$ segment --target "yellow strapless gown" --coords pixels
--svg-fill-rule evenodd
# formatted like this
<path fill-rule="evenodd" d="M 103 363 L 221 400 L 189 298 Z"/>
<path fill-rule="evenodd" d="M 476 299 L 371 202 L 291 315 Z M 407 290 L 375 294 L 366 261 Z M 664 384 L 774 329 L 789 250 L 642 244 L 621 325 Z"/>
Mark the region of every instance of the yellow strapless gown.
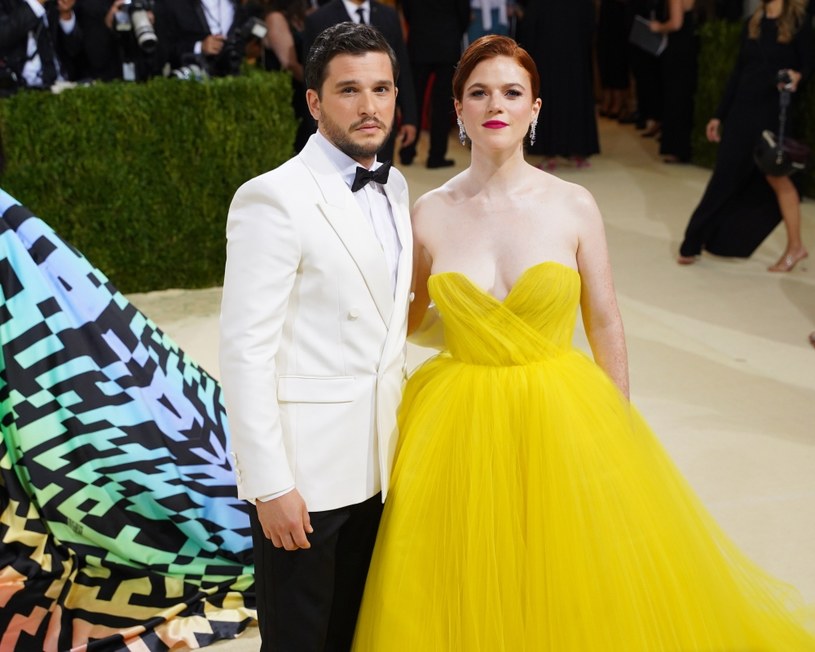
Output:
<path fill-rule="evenodd" d="M 400 414 L 400 438 L 393 475 L 353 644 L 355 652 L 786 652 L 815 651 L 812 613 L 805 610 L 796 591 L 753 565 L 717 526 L 641 418 L 597 365 L 571 344 L 580 292 L 580 275 L 566 266 L 549 262 L 527 269 L 504 301 L 497 300 L 457 272 L 431 276 L 429 290 L 443 317 L 448 350 L 425 363 L 409 380 Z"/>

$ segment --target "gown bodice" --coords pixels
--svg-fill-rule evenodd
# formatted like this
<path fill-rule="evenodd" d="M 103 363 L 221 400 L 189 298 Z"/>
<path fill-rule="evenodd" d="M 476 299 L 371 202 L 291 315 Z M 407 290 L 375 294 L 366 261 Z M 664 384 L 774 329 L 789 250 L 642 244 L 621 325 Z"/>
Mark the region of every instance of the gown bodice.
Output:
<path fill-rule="evenodd" d="M 529 267 L 519 277 L 505 299 L 499 300 L 473 283 L 466 275 L 458 272 L 444 272 L 432 275 L 428 282 L 429 292 L 441 315 L 444 326 L 446 347 L 453 358 L 469 364 L 492 366 L 509 366 L 530 364 L 554 357 L 570 349 L 580 295 L 580 277 L 577 271 L 560 263 L 547 261 Z"/>

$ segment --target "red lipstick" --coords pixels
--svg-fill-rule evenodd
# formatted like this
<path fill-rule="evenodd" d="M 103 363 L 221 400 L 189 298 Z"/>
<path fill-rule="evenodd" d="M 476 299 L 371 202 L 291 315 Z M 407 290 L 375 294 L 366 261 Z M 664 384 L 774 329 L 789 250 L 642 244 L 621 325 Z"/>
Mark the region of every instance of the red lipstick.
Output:
<path fill-rule="evenodd" d="M 483 127 L 491 129 L 499 129 L 508 126 L 508 124 L 502 121 L 498 120 L 490 120 L 482 124 Z"/>

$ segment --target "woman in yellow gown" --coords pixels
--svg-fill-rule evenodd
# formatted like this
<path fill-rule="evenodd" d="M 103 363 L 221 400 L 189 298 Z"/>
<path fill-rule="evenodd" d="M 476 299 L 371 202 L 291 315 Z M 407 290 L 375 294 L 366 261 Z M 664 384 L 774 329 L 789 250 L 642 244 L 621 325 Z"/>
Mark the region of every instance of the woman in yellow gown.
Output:
<path fill-rule="evenodd" d="M 470 45 L 458 65 L 453 91 L 462 134 L 472 142 L 472 166 L 415 205 L 416 280 L 411 325 L 420 323 L 431 299 L 440 313 L 445 335 L 444 351 L 423 365 L 408 382 L 400 414 L 400 437 L 392 479 L 353 644 L 355 652 L 794 652 L 815 650 L 813 620 L 794 589 L 770 577 L 750 562 L 717 526 L 628 400 L 627 355 L 613 285 L 601 216 L 589 192 L 529 166 L 523 159 L 523 139 L 533 129 L 540 106 L 538 74 L 527 54 L 507 37 L 487 36 Z M 579 304 L 595 362 L 571 345 Z"/>

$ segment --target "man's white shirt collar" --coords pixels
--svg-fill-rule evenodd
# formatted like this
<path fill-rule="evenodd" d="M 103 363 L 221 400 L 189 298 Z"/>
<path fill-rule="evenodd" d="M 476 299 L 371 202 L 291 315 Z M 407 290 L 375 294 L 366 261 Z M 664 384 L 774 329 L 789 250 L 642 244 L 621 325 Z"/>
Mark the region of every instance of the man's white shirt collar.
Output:
<path fill-rule="evenodd" d="M 352 186 L 356 173 L 357 167 L 363 167 L 355 160 L 343 152 L 330 141 L 318 130 L 315 135 L 315 142 L 340 173 L 343 179 L 350 188 Z M 374 170 L 382 165 L 376 158 L 369 170 Z"/>

